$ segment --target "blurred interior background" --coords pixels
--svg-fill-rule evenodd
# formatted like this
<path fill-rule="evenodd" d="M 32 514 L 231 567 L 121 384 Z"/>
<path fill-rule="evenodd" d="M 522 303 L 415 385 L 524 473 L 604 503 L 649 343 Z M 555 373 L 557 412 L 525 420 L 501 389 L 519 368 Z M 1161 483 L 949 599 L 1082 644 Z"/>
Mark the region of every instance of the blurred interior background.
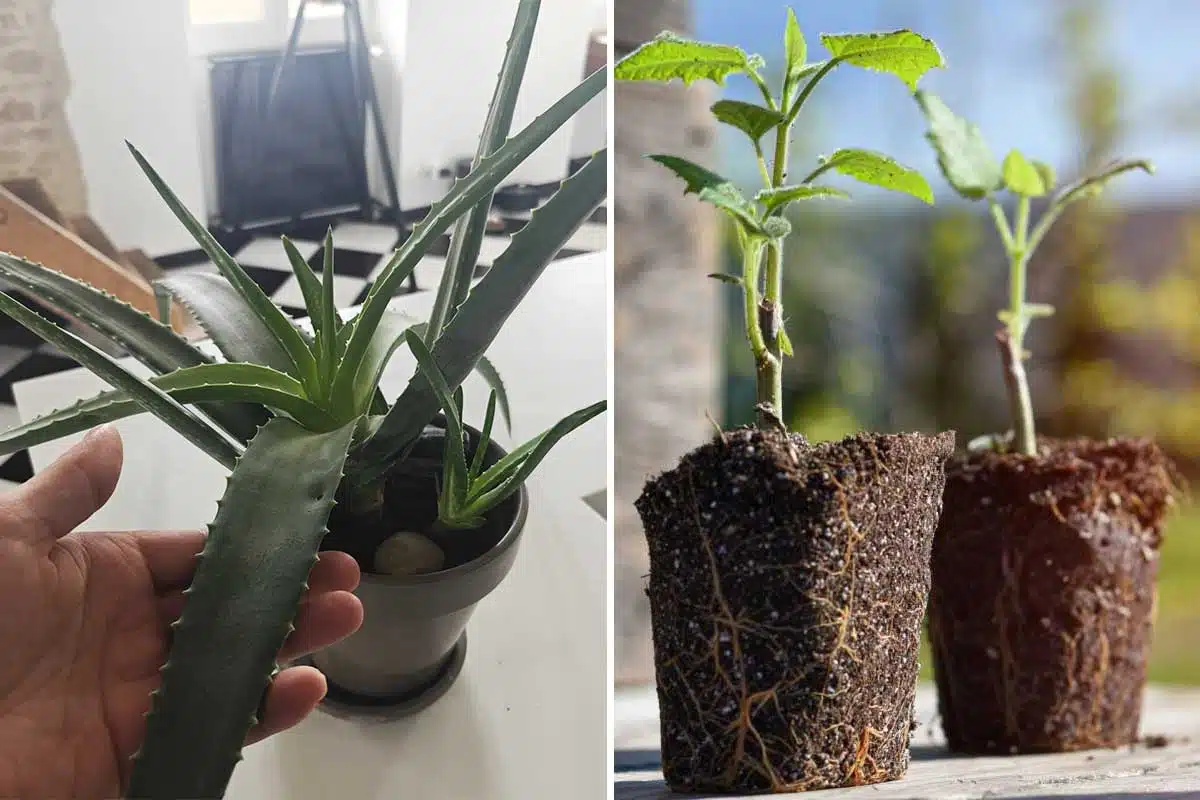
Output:
<path fill-rule="evenodd" d="M 843 4 L 794 3 L 813 60 L 822 57 L 817 34 L 910 28 L 936 40 L 948 64 L 921 83 L 980 126 L 998 157 L 1014 147 L 1055 167 L 1062 182 L 1118 156 L 1150 158 L 1158 175 L 1123 175 L 1101 199 L 1076 205 L 1057 225 L 1030 267 L 1029 298 L 1057 306 L 1057 314 L 1031 327 L 1029 370 L 1040 431 L 1053 435 L 1139 435 L 1157 438 L 1195 481 L 1200 459 L 1200 88 L 1192 78 L 1200 64 L 1192 32 L 1200 22 L 1200 6 L 1169 0 L 1017 0 L 953 3 L 942 0 L 860 0 Z M 935 189 L 937 205 L 848 183 L 854 202 L 799 207 L 786 253 L 785 309 L 796 356 L 784 362 L 788 425 L 813 439 L 838 438 L 855 430 L 957 430 L 960 446 L 974 436 L 1009 429 L 1002 378 L 993 339 L 1007 279 L 1000 242 L 984 207 L 960 202 L 940 177 L 917 106 L 899 80 L 843 68 L 821 84 L 800 118 L 792 154 L 803 165 L 841 146 L 878 149 L 923 172 Z M 638 163 L 643 152 L 687 155 L 747 187 L 760 184 L 752 150 L 740 131 L 714 128 L 703 116 L 717 96 L 754 100 L 750 82 L 735 77 L 725 86 L 616 87 L 617 427 L 617 684 L 652 683 L 648 612 L 644 597 L 645 545 L 632 504 L 647 476 L 668 467 L 712 433 L 707 413 L 727 427 L 751 421 L 755 383 L 736 291 L 703 277 L 713 271 L 737 272 L 721 221 L 701 208 L 666 171 Z M 740 47 L 780 64 L 787 4 L 781 0 L 616 0 L 615 39 L 618 58 L 665 28 Z M 1161 683 L 1200 684 L 1200 505 L 1184 503 L 1168 529 L 1161 565 L 1159 615 L 1150 679 Z"/>

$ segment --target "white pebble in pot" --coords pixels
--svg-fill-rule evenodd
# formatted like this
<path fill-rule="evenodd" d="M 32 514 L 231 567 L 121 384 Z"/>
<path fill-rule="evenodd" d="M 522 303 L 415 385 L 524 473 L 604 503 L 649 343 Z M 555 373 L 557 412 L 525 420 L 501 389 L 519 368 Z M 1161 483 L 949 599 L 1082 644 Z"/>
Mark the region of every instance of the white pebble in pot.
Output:
<path fill-rule="evenodd" d="M 377 548 L 374 558 L 374 570 L 380 574 L 398 576 L 430 573 L 439 571 L 445 563 L 445 553 L 432 539 L 419 533 L 409 532 L 398 532 L 387 539 Z"/>

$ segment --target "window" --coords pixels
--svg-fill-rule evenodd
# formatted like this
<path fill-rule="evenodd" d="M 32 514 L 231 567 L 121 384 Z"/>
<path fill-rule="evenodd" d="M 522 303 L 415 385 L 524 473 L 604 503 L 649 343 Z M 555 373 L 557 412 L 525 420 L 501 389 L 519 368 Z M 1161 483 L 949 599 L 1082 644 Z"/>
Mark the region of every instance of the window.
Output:
<path fill-rule="evenodd" d="M 189 0 L 189 17 L 192 25 L 237 24 L 263 22 L 266 17 L 266 0 Z"/>

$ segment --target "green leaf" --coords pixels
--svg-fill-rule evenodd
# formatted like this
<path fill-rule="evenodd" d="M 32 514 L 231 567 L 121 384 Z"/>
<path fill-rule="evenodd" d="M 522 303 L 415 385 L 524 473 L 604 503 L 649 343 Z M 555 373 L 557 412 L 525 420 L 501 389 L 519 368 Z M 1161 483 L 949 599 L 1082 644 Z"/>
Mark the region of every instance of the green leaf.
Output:
<path fill-rule="evenodd" d="M 748 232 L 761 234 L 761 226 L 756 216 L 755 209 L 733 182 L 703 167 L 683 158 L 667 155 L 649 155 L 650 159 L 669 169 L 686 184 L 685 194 L 696 194 L 700 200 L 707 202 L 728 214 Z"/>
<path fill-rule="evenodd" d="M 793 346 L 785 328 L 781 327 L 779 331 L 779 340 L 781 354 L 788 357 L 792 357 L 794 354 Z"/>
<path fill-rule="evenodd" d="M 321 300 L 318 315 L 321 319 L 319 323 L 314 320 L 313 324 L 323 331 L 318 357 L 325 366 L 322 376 L 323 387 L 327 392 L 331 391 L 339 355 L 338 336 L 341 326 L 341 321 L 336 305 L 334 288 L 335 284 L 334 247 L 332 227 L 328 227 L 323 247 L 323 264 Z"/>
<path fill-rule="evenodd" d="M 159 280 L 160 284 L 174 295 L 179 302 L 195 316 L 200 325 L 228 361 L 260 364 L 300 379 L 295 363 L 269 328 L 231 284 L 218 275 L 207 273 L 186 273 Z"/>
<path fill-rule="evenodd" d="M 293 418 L 310 430 L 330 430 L 338 425 L 329 413 L 306 398 L 301 385 L 292 377 L 258 365 L 215 363 L 180 369 L 175 372 L 150 378 L 148 382 L 166 393 L 181 405 L 202 404 L 256 403 L 272 408 Z M 125 418 L 143 413 L 147 410 L 121 390 L 112 390 L 48 413 L 0 434 L 0 454 L 6 455 Z"/>
<path fill-rule="evenodd" d="M 293 363 L 290 369 L 282 370 L 297 376 L 310 390 L 316 387 L 318 379 L 315 357 L 304 338 L 284 312 L 275 305 L 256 282 L 232 258 L 205 227 L 191 213 L 133 145 L 127 142 L 127 147 L 164 201 L 229 283 L 233 286 L 274 337 Z"/>
<path fill-rule="evenodd" d="M 962 196 L 971 199 L 980 199 L 1002 187 L 1003 177 L 1001 166 L 996 160 L 977 126 L 954 114 L 939 97 L 924 91 L 917 91 L 916 99 L 930 126 L 925 138 L 934 146 L 940 170 L 952 188 Z"/>
<path fill-rule="evenodd" d="M 671 33 L 663 33 L 630 53 L 615 64 L 613 74 L 614 80 L 668 82 L 673 79 L 679 79 L 687 85 L 697 80 L 708 80 L 722 86 L 729 75 L 755 73 L 763 66 L 762 58 L 751 56 L 739 48 L 730 45 L 706 43 L 680 37 Z"/>
<path fill-rule="evenodd" d="M 581 169 L 563 183 L 559 191 L 531 216 L 530 221 L 514 235 L 508 249 L 496 259 L 493 266 L 471 292 L 431 349 L 437 364 L 450 386 L 457 387 L 476 366 L 507 319 L 554 256 L 603 201 L 607 188 L 607 150 L 601 150 Z M 439 404 L 428 382 L 418 372 L 411 380 L 375 432 L 356 453 L 368 476 L 387 466 L 396 453 L 402 452 L 422 431 L 426 422 L 435 415 Z"/>
<path fill-rule="evenodd" d="M 521 0 L 518 6 L 503 61 L 472 166 L 473 171 L 504 144 L 510 132 L 516 104 L 526 69 L 540 8 L 540 0 Z M 429 319 L 429 326 L 425 341 L 430 347 L 443 328 L 448 318 L 465 298 L 476 268 L 483 238 L 486 232 L 494 194 L 490 192 L 465 215 L 458 220 L 452 233 L 450 247 Z"/>
<path fill-rule="evenodd" d="M 740 286 L 744 285 L 743 278 L 739 276 L 721 273 L 710 273 L 706 276 L 728 284 Z"/>
<path fill-rule="evenodd" d="M 506 388 L 498 371 L 490 360 L 485 356 L 480 356 L 475 368 L 476 373 L 482 377 L 496 397 L 499 405 L 499 410 L 507 431 L 511 434 L 511 419 L 509 403 Z"/>
<path fill-rule="evenodd" d="M 837 151 L 831 156 L 823 160 L 823 168 L 831 169 L 865 183 L 908 194 L 922 200 L 928 204 L 933 204 L 932 191 L 928 183 L 920 173 L 897 162 L 884 154 L 862 149 L 843 149 Z"/>
<path fill-rule="evenodd" d="M 494 390 L 489 393 L 489 397 L 479 443 L 475 451 L 468 473 L 468 484 L 473 481 L 481 472 L 485 463 L 488 449 L 491 441 L 491 435 L 497 410 L 498 394 Z"/>
<path fill-rule="evenodd" d="M 170 652 L 161 672 L 161 687 L 154 693 L 141 750 L 134 758 L 127 796 L 139 798 L 222 798 L 276 665 L 276 658 L 292 628 L 332 510 L 356 423 L 325 433 L 312 433 L 283 417 L 269 422 L 253 440 L 230 477 L 202 551 L 178 621 L 173 625 Z"/>
<path fill-rule="evenodd" d="M 468 508 L 475 514 L 479 515 L 501 502 L 518 489 L 559 441 L 585 423 L 606 410 L 608 402 L 600 401 L 568 416 L 532 440 L 532 448 L 518 448 L 519 457 L 511 460 L 512 453 L 481 475 L 467 498 Z"/>
<path fill-rule="evenodd" d="M 1076 201 L 1093 197 L 1101 193 L 1109 181 L 1122 174 L 1133 171 L 1140 170 L 1151 176 L 1155 171 L 1153 164 L 1146 159 L 1124 159 L 1114 161 L 1095 172 L 1064 186 L 1052 203 L 1056 206 L 1065 206 Z"/>
<path fill-rule="evenodd" d="M 1004 182 L 1008 189 L 1016 194 L 1030 198 L 1043 196 L 1048 190 L 1038 169 L 1031 163 L 1017 150 L 1013 149 L 1007 155 L 1003 163 L 1003 176 Z"/>
<path fill-rule="evenodd" d="M 793 9 L 789 7 L 787 13 L 787 20 L 785 32 L 785 58 L 787 65 L 787 77 L 788 81 L 794 81 L 804 68 L 807 57 L 807 44 Z"/>
<path fill-rule="evenodd" d="M 1047 191 L 1053 190 L 1057 183 L 1057 177 L 1056 172 L 1053 167 L 1045 162 L 1035 160 L 1031 162 L 1038 172 Z"/>
<path fill-rule="evenodd" d="M 389 309 L 379 324 L 364 356 L 360 363 L 359 371 L 350 385 L 352 391 L 346 396 L 334 395 L 330 400 L 340 413 L 351 412 L 366 413 L 388 363 L 397 348 L 406 341 L 406 332 L 410 329 L 417 330 L 419 334 L 425 330 L 425 326 L 412 317 L 394 309 Z"/>
<path fill-rule="evenodd" d="M 755 197 L 756 201 L 763 204 L 769 213 L 794 201 L 826 198 L 849 199 L 850 195 L 846 192 L 837 188 L 817 185 L 791 185 L 760 191 Z"/>
<path fill-rule="evenodd" d="M 448 491 L 451 498 L 457 501 L 464 497 L 467 489 L 468 468 L 463 447 L 464 431 L 458 403 L 454 395 L 456 390 L 451 389 L 429 350 L 416 332 L 409 329 L 405 334 L 405 338 L 418 364 L 419 371 L 429 383 L 446 417 L 447 423 L 446 429 L 447 451 L 445 462 L 452 484 Z M 461 489 L 462 495 L 458 495 L 457 489 Z"/>
<path fill-rule="evenodd" d="M 720 100 L 711 106 L 711 111 L 717 120 L 743 131 L 752 140 L 756 142 L 784 121 L 785 117 L 781 112 L 759 105 L 735 100 Z"/>
<path fill-rule="evenodd" d="M 208 423 L 180 404 L 163 391 L 135 375 L 109 356 L 73 334 L 60 328 L 4 293 L 0 293 L 0 310 L 115 388 L 125 391 L 131 398 L 224 466 L 232 470 L 240 454 L 237 448 Z"/>
<path fill-rule="evenodd" d="M 321 315 L 322 287 L 320 280 L 310 266 L 287 236 L 282 236 L 281 241 L 284 249 L 301 290 L 309 317 L 313 322 L 315 333 L 319 339 L 322 334 L 322 319 Z M 245 308 L 250 311 L 247 303 Z"/>
<path fill-rule="evenodd" d="M 487 158 L 465 178 L 458 180 L 444 199 L 435 204 L 374 281 L 350 334 L 335 381 L 350 382 L 388 304 L 401 284 L 450 225 L 477 203 L 492 193 L 503 179 L 519 166 L 568 120 L 607 85 L 607 71 L 600 68 Z M 588 164 L 606 163 L 606 156 L 597 155 Z M 344 385 L 339 392 L 336 386 L 334 395 L 346 390 Z"/>
<path fill-rule="evenodd" d="M 941 52 L 931 40 L 909 30 L 897 30 L 892 32 L 836 35 L 823 34 L 820 39 L 834 59 L 870 70 L 889 73 L 901 79 L 911 90 L 915 90 L 918 82 L 928 71 L 945 65 Z"/>

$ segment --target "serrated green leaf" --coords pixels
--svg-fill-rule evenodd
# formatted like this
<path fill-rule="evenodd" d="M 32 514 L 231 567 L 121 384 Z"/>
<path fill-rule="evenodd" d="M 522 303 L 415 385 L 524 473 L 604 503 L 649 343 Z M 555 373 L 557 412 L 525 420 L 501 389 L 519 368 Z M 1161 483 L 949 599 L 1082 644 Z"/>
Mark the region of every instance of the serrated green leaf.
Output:
<path fill-rule="evenodd" d="M 385 369 L 396 349 L 406 341 L 406 331 L 415 328 L 420 336 L 426 329 L 425 324 L 398 310 L 389 309 L 378 325 L 366 352 L 360 362 L 359 372 L 349 386 L 353 389 L 348 396 L 332 395 L 331 402 L 340 414 L 356 412 L 362 414 L 368 410 Z"/>
<path fill-rule="evenodd" d="M 931 69 L 944 67 L 943 55 L 932 40 L 908 30 L 898 30 L 890 32 L 835 35 L 823 34 L 820 40 L 833 57 L 837 60 L 870 70 L 889 73 L 901 79 L 911 90 L 915 90 L 919 80 Z"/>
<path fill-rule="evenodd" d="M 794 201 L 801 200 L 830 198 L 839 199 L 849 199 L 850 195 L 845 191 L 832 187 L 816 185 L 793 185 L 760 191 L 755 197 L 756 201 L 763 204 L 769 213 Z"/>
<path fill-rule="evenodd" d="M 756 142 L 784 121 L 785 117 L 782 113 L 760 105 L 734 100 L 720 100 L 711 106 L 711 112 L 718 121 L 743 131 L 752 140 Z"/>
<path fill-rule="evenodd" d="M 237 448 L 208 423 L 180 404 L 163 391 L 137 376 L 103 352 L 71 333 L 60 328 L 4 293 L 0 293 L 0 310 L 115 388 L 125 391 L 131 398 L 228 469 L 232 469 L 240 454 Z"/>
<path fill-rule="evenodd" d="M 646 81 L 667 82 L 676 78 L 688 85 L 697 80 L 708 80 L 722 86 L 729 75 L 754 73 L 763 66 L 761 59 L 731 45 L 707 43 L 684 38 L 670 33 L 663 33 L 627 55 L 614 65 L 613 78 L 619 81 Z"/>
<path fill-rule="evenodd" d="M 511 420 L 509 403 L 505 385 L 498 371 L 490 360 L 485 356 L 481 356 L 476 365 L 475 370 L 485 381 L 495 396 L 499 405 L 499 410 L 507 431 L 511 434 Z"/>
<path fill-rule="evenodd" d="M 1012 149 L 1006 156 L 1002 165 L 1004 183 L 1009 190 L 1019 195 L 1032 198 L 1044 195 L 1047 191 L 1040 172 L 1018 150 Z"/>
<path fill-rule="evenodd" d="M 197 220 L 138 150 L 131 143 L 125 143 L 136 161 L 163 200 L 226 279 L 270 332 L 292 362 L 291 367 L 284 371 L 295 376 L 312 390 L 319 382 L 315 357 L 307 342 L 284 312 L 272 302 L 263 290 L 220 245 L 204 225 Z"/>
<path fill-rule="evenodd" d="M 729 215 L 747 231 L 761 234 L 761 226 L 757 218 L 754 207 L 745 197 L 733 182 L 708 169 L 683 158 L 667 155 L 650 155 L 649 158 L 670 170 L 686 183 L 685 194 L 696 194 L 699 199 L 712 205 Z"/>
<path fill-rule="evenodd" d="M 935 149 L 939 166 L 946 180 L 957 193 L 969 199 L 979 199 L 999 189 L 1003 183 L 1002 167 L 996 160 L 977 126 L 954 114 L 939 97 L 925 91 L 918 91 L 915 96 L 919 106 L 931 127 L 925 136 Z"/>
<path fill-rule="evenodd" d="M 373 284 L 349 334 L 336 381 L 350 382 L 388 304 L 399 287 L 443 233 L 464 213 L 494 191 L 501 181 L 518 167 L 581 108 L 607 86 L 607 70 L 601 68 L 592 74 L 487 158 L 465 178 L 456 180 L 452 189 L 441 201 L 435 204 L 385 266 Z M 606 154 L 596 154 L 582 172 L 597 163 L 607 164 Z M 347 391 L 344 386 L 335 388 L 335 395 Z M 556 244 L 555 252 L 563 246 L 565 240 Z M 578 219 L 575 228 L 584 222 Z"/>
<path fill-rule="evenodd" d="M 558 251 L 602 202 L 607 190 L 607 150 L 601 150 L 581 169 L 563 183 L 559 191 L 532 215 L 530 221 L 513 236 L 510 246 L 498 257 L 489 271 L 473 289 L 432 348 L 436 362 L 451 386 L 457 387 L 476 366 L 509 316 Z M 412 379 L 373 434 L 355 454 L 367 477 L 389 465 L 395 453 L 401 452 L 420 434 L 425 424 L 437 411 L 437 401 L 427 381 L 418 372 Z"/>
<path fill-rule="evenodd" d="M 281 242 L 301 290 L 309 317 L 313 321 L 314 329 L 319 339 L 321 332 L 321 325 L 322 319 L 320 313 L 321 308 L 322 288 L 320 280 L 292 242 L 288 236 L 281 236 Z"/>
<path fill-rule="evenodd" d="M 292 377 L 259 365 L 215 363 L 180 369 L 175 372 L 149 378 L 150 383 L 165 392 L 181 405 L 205 404 L 254 403 L 274 409 L 291 417 L 312 431 L 329 430 L 337 426 L 337 421 L 323 409 L 306 398 L 302 386 Z M 134 401 L 123 390 L 111 390 L 41 416 L 0 434 L 0 454 L 5 455 L 145 412 L 145 408 Z"/>
<path fill-rule="evenodd" d="M 540 0 L 520 0 L 497 81 L 472 166 L 473 170 L 479 167 L 485 158 L 498 150 L 509 136 L 516 105 L 528 61 L 540 8 Z M 430 347 L 443 328 L 448 318 L 467 296 L 491 212 L 493 193 L 489 193 L 457 221 L 451 236 L 450 247 L 428 322 L 429 326 L 425 341 Z"/>
<path fill-rule="evenodd" d="M 1057 177 L 1056 172 L 1052 166 L 1042 161 L 1034 160 L 1032 164 L 1039 174 L 1045 187 L 1047 192 L 1053 190 L 1057 183 Z"/>
<path fill-rule="evenodd" d="M 787 13 L 787 20 L 785 32 L 785 58 L 787 65 L 787 79 L 794 82 L 806 65 L 807 53 L 807 44 L 793 9 L 789 7 Z"/>
<path fill-rule="evenodd" d="M 908 194 L 922 200 L 928 204 L 933 204 L 932 190 L 924 177 L 918 172 L 901 164 L 890 157 L 877 152 L 861 149 L 842 149 L 825 159 L 822 166 L 853 178 L 861 182 Z"/>
<path fill-rule="evenodd" d="M 744 283 L 743 278 L 739 276 L 721 273 L 709 273 L 707 277 L 732 285 L 742 286 Z"/>
<path fill-rule="evenodd" d="M 468 468 L 463 447 L 464 430 L 458 401 L 455 396 L 457 389 L 451 389 L 432 354 L 416 332 L 411 330 L 405 331 L 405 339 L 417 362 L 419 371 L 429 383 L 446 417 L 446 435 L 447 449 L 444 466 L 452 486 L 446 490 L 457 504 L 466 496 L 468 477 Z"/>
<path fill-rule="evenodd" d="M 1124 159 L 1114 161 L 1093 173 L 1064 186 L 1053 202 L 1057 206 L 1064 206 L 1082 199 L 1093 197 L 1099 194 L 1113 178 L 1130 171 L 1140 170 L 1151 176 L 1156 170 L 1150 161 L 1143 159 Z"/>

